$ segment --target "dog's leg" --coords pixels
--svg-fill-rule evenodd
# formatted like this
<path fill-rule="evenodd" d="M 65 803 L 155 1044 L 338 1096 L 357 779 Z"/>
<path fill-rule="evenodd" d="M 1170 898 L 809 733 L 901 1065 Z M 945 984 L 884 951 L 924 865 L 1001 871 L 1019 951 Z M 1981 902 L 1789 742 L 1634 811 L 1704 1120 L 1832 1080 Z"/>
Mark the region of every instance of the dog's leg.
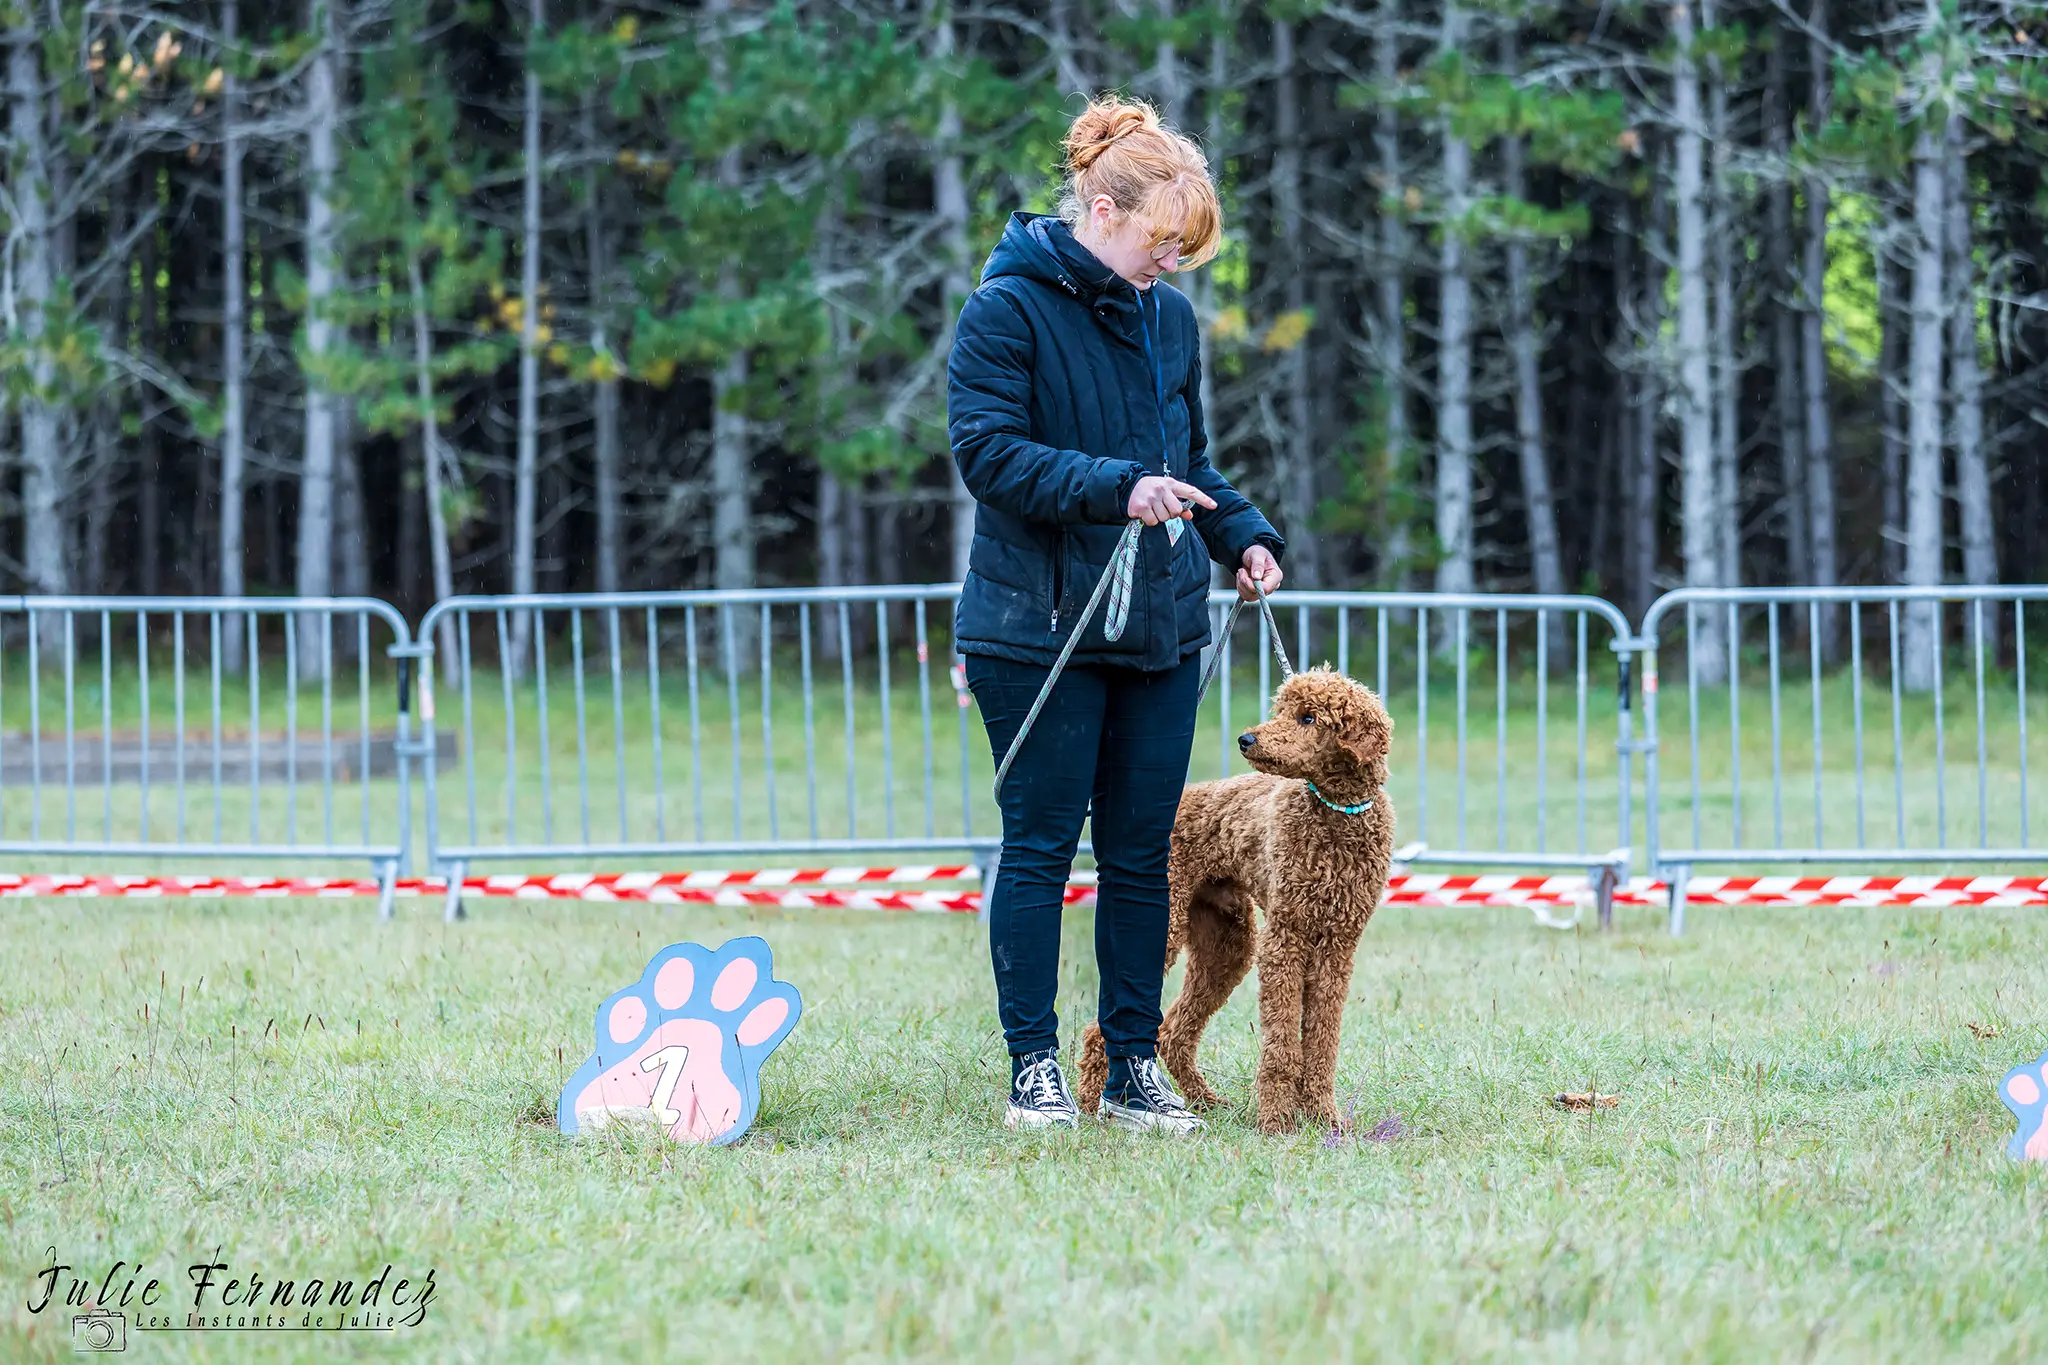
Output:
<path fill-rule="evenodd" d="M 1285 926 L 1276 927 L 1276 917 L 1269 906 L 1267 923 L 1256 952 L 1259 975 L 1260 1052 L 1257 1074 L 1257 1102 L 1259 1127 L 1270 1134 L 1291 1129 L 1295 1118 L 1302 1068 L 1302 1013 L 1304 984 L 1309 948 L 1301 938 Z"/>
<path fill-rule="evenodd" d="M 1184 918 L 1188 963 L 1181 991 L 1164 1016 L 1159 1033 L 1159 1057 L 1193 1109 L 1207 1109 L 1220 1101 L 1196 1065 L 1199 1042 L 1207 1024 L 1250 970 L 1254 943 L 1253 908 L 1237 890 L 1211 886 L 1190 896 Z"/>
<path fill-rule="evenodd" d="M 1303 1059 L 1298 1098 L 1300 1110 L 1325 1125 L 1342 1128 L 1343 1121 L 1335 1100 L 1334 1087 L 1342 1020 L 1355 958 L 1356 938 L 1349 941 L 1325 944 L 1306 964 L 1303 983 L 1302 1024 Z"/>
<path fill-rule="evenodd" d="M 1076 1073 L 1076 1102 L 1082 1112 L 1092 1114 L 1096 1112 L 1106 1084 L 1108 1071 L 1105 1040 L 1098 1022 L 1091 1020 L 1085 1028 L 1081 1038 Z"/>

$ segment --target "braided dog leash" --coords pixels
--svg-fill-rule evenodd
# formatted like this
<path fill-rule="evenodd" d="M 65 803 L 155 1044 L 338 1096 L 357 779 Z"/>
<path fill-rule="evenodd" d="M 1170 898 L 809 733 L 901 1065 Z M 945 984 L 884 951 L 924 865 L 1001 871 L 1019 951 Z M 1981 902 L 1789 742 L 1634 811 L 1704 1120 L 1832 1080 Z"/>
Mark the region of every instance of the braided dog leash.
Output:
<path fill-rule="evenodd" d="M 1118 641 L 1127 627 L 1134 575 L 1143 523 L 1135 517 L 1128 522 L 1117 547 L 996 772 L 992 791 L 998 802 L 1008 772 L 1098 608 L 1108 594 L 1111 606 L 1103 628 L 1106 640 Z M 1241 596 L 1232 604 L 1197 697 L 1198 710 L 1223 658 L 1223 647 L 1245 602 Z M 1258 600 L 1272 646 L 1285 678 L 1294 672 L 1281 640 L 1264 587 L 1260 586 Z M 1181 523 L 1168 522 L 1169 534 Z"/>

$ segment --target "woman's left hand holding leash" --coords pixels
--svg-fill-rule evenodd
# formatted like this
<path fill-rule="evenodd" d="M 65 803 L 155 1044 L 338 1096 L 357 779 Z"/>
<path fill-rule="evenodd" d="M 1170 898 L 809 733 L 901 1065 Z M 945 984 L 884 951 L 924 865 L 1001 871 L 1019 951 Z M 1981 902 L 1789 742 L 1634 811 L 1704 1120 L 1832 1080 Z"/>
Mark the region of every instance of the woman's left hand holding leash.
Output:
<path fill-rule="evenodd" d="M 1243 566 L 1236 573 L 1236 587 L 1241 599 L 1246 602 L 1256 601 L 1261 590 L 1268 594 L 1278 590 L 1283 578 L 1282 570 L 1270 551 L 1264 545 L 1256 544 L 1247 549 L 1243 556 Z"/>

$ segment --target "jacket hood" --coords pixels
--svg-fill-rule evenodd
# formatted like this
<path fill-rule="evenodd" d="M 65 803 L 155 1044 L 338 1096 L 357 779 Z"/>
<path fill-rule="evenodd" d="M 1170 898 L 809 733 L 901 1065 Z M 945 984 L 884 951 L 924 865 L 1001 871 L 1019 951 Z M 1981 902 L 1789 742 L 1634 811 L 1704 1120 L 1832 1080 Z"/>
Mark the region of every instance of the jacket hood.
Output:
<path fill-rule="evenodd" d="M 1067 224 L 1057 217 L 1019 211 L 1013 214 L 982 272 L 983 282 L 1006 276 L 1027 278 L 1065 292 L 1093 309 L 1101 307 L 1136 313 L 1137 291 L 1080 244 Z"/>

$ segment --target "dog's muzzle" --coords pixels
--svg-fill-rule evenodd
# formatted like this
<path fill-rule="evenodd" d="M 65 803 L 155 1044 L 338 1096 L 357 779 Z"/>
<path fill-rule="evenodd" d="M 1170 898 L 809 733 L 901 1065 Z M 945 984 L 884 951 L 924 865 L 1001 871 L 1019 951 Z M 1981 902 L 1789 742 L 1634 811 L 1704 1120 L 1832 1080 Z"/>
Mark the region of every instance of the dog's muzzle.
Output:
<path fill-rule="evenodd" d="M 1256 745 L 1257 741 L 1255 733 L 1248 731 L 1241 734 L 1238 739 L 1238 743 L 1241 753 L 1248 755 Z"/>

